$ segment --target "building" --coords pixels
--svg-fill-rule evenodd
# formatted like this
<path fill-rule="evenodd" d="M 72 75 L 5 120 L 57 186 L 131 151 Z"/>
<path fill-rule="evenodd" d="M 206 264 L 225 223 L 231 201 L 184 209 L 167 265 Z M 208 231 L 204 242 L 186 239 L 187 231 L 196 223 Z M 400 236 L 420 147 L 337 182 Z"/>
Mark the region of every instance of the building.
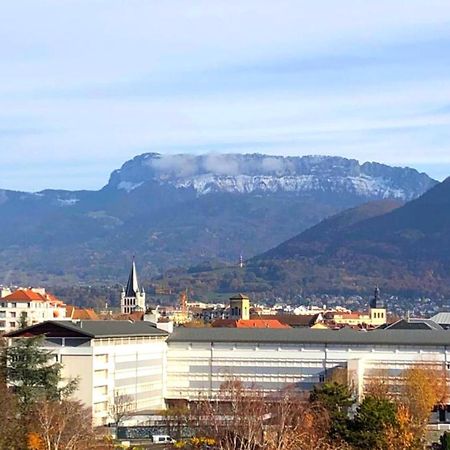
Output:
<path fill-rule="evenodd" d="M 166 374 L 166 342 L 167 333 L 146 322 L 86 320 L 78 322 L 62 321 L 45 322 L 8 334 L 9 339 L 39 335 L 45 335 L 44 347 L 54 352 L 57 360 L 63 365 L 63 377 L 68 378 L 80 377 L 79 387 L 75 396 L 91 409 L 94 425 L 103 425 L 113 421 L 110 412 L 112 404 L 116 398 L 125 395 L 132 401 L 132 410 L 149 412 L 161 410 L 165 406 L 164 398 Z"/>
<path fill-rule="evenodd" d="M 65 377 L 80 376 L 79 398 L 92 409 L 95 424 L 104 424 L 111 420 L 108 415 L 109 406 L 117 394 L 132 395 L 135 410 L 143 413 L 158 410 L 167 405 L 196 401 L 201 398 L 214 398 L 223 384 L 231 379 L 239 379 L 246 385 L 267 394 L 289 387 L 302 391 L 311 389 L 337 372 L 345 376 L 360 399 L 367 384 L 379 378 L 388 379 L 390 385 L 398 384 L 405 369 L 417 364 L 441 369 L 450 374 L 450 335 L 447 330 L 424 327 L 398 327 L 368 331 L 297 328 L 280 329 L 264 328 L 176 328 L 170 336 L 148 322 L 110 321 L 82 321 L 78 323 L 63 321 L 50 321 L 10 333 L 11 338 L 45 334 L 45 348 L 53 351 L 63 365 Z M 441 410 L 440 421 L 447 421 L 446 412 Z"/>
<path fill-rule="evenodd" d="M 380 291 L 378 287 L 375 287 L 374 295 L 369 304 L 369 308 L 367 312 L 339 312 L 327 313 L 324 315 L 325 319 L 332 320 L 335 324 L 340 325 L 359 326 L 361 325 L 369 327 L 377 327 L 387 323 L 387 311 L 384 303 L 380 296 Z"/>
<path fill-rule="evenodd" d="M 218 319 L 212 322 L 211 326 L 217 328 L 217 327 L 240 328 L 272 328 L 283 329 L 290 328 L 290 326 L 280 322 L 279 320 L 273 319 L 263 319 L 257 318 L 255 319 L 244 320 L 242 319 L 238 320 L 228 319 Z"/>
<path fill-rule="evenodd" d="M 30 325 L 49 320 L 61 320 L 66 318 L 66 305 L 60 300 L 53 295 L 49 293 L 43 288 L 32 288 L 30 289 L 19 289 L 6 295 L 0 299 L 0 333 L 8 332 L 17 329 L 21 325 Z"/>
<path fill-rule="evenodd" d="M 128 314 L 132 313 L 136 311 L 141 311 L 145 312 L 146 305 L 145 304 L 145 299 L 146 297 L 144 289 L 140 289 L 139 286 L 135 260 L 133 259 L 132 265 L 126 287 L 121 294 L 121 312 L 124 314 Z"/>
<path fill-rule="evenodd" d="M 239 294 L 230 298 L 230 304 L 229 319 L 236 320 L 250 320 L 250 301 L 249 297 L 242 294 Z"/>
<path fill-rule="evenodd" d="M 450 330 L 450 312 L 440 312 L 435 315 L 431 317 L 431 320 L 438 324 L 443 328 L 448 330 L 449 328 Z"/>
<path fill-rule="evenodd" d="M 252 329 L 208 328 L 199 329 L 177 328 L 168 339 L 167 382 L 166 400 L 169 404 L 181 400 L 194 401 L 201 396 L 214 398 L 223 384 L 233 378 L 241 380 L 245 385 L 254 387 L 266 393 L 272 393 L 289 386 L 299 390 L 311 390 L 315 384 L 325 381 L 336 370 L 344 371 L 350 384 L 359 398 L 363 395 L 366 384 L 380 377 L 387 377 L 392 384 L 400 382 L 400 375 L 407 368 L 417 364 L 441 368 L 448 373 L 450 369 L 450 334 L 445 330 L 423 329 L 419 330 L 405 329 L 362 331 L 344 329 L 339 331 L 302 328 L 280 329 Z"/>

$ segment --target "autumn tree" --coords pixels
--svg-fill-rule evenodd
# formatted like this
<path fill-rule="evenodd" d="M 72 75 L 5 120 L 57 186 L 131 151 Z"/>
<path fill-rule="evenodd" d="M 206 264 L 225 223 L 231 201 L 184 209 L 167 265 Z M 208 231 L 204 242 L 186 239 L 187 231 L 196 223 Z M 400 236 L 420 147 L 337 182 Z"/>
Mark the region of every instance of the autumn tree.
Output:
<path fill-rule="evenodd" d="M 330 422 L 328 413 L 322 406 L 316 403 L 310 403 L 306 397 L 293 390 L 284 390 L 277 395 L 270 398 L 271 405 L 270 410 L 270 419 L 265 431 L 265 448 L 269 450 L 324 450 L 330 448 L 328 433 Z"/>
<path fill-rule="evenodd" d="M 416 442 L 415 435 L 412 424 L 412 418 L 408 409 L 406 406 L 401 403 L 397 405 L 396 414 L 396 419 L 394 425 L 388 425 L 385 432 L 386 450 L 412 450 Z"/>
<path fill-rule="evenodd" d="M 447 387 L 445 370 L 433 366 L 417 365 L 405 370 L 402 379 L 400 401 L 408 411 L 410 416 L 416 440 L 420 443 L 424 441 L 427 426 L 431 412 L 435 406 L 445 402 L 447 393 L 445 388 Z"/>

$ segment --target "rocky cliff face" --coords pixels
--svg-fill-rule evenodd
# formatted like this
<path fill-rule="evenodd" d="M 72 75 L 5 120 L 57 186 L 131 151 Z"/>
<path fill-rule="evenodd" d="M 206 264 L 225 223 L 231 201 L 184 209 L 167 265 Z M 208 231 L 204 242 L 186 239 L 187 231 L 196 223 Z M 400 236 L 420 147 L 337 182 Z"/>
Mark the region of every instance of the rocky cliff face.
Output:
<path fill-rule="evenodd" d="M 256 154 L 249 155 L 233 154 L 217 155 L 213 154 L 196 156 L 190 155 L 177 155 L 163 156 L 152 152 L 137 157 L 112 174 L 109 185 L 129 192 L 139 187 L 146 182 L 155 182 L 161 185 L 169 185 L 179 189 L 191 189 L 199 195 L 221 192 L 242 194 L 290 192 L 296 193 L 331 192 L 381 199 L 386 198 L 394 198 L 406 201 L 419 196 L 436 183 L 425 174 L 421 174 L 413 169 L 392 167 L 376 163 L 365 163 L 361 165 L 358 161 L 337 157 L 315 156 L 293 157 L 271 156 Z"/>

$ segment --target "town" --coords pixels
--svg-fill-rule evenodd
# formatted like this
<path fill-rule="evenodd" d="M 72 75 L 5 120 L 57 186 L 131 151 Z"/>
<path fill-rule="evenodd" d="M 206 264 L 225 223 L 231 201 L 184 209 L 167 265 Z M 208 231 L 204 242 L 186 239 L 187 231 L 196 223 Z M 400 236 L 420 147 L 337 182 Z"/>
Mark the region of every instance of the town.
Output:
<path fill-rule="evenodd" d="M 416 366 L 444 374 L 445 380 L 450 369 L 450 312 L 443 311 L 429 318 L 406 317 L 400 318 L 389 313 L 379 288 L 375 287 L 365 311 L 352 311 L 344 307 L 322 308 L 289 307 L 254 305 L 249 297 L 241 293 L 232 296 L 227 304 L 211 304 L 189 301 L 187 289 L 179 294 L 179 304 L 173 307 L 149 305 L 151 300 L 140 285 L 136 263 L 133 259 L 127 283 L 117 295 L 121 309 L 97 311 L 66 304 L 43 288 L 2 288 L 0 304 L 0 326 L 12 349 L 23 338 L 42 337 L 38 348 L 53 355 L 62 368 L 62 380 L 79 380 L 73 396 L 88 408 L 94 428 L 109 426 L 109 435 L 124 442 L 150 443 L 155 435 L 164 440 L 185 439 L 189 438 L 188 425 L 174 432 L 165 413 L 180 408 L 191 411 L 198 402 L 218 400 L 226 383 L 242 383 L 242 388 L 258 390 L 259 394 L 269 398 L 287 389 L 302 393 L 311 392 L 318 386 L 337 380 L 350 387 L 354 401 L 360 402 L 373 385 L 387 383 L 390 389 L 398 389 L 402 382 L 402 375 Z M 430 411 L 428 431 L 450 429 L 450 405 L 436 403 Z"/>

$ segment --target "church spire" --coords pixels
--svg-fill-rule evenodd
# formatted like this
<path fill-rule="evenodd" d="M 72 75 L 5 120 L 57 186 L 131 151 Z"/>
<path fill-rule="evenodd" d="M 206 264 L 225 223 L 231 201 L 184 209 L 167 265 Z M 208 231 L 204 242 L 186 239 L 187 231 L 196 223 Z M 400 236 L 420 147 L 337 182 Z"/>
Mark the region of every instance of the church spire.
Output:
<path fill-rule="evenodd" d="M 145 298 L 146 296 L 143 286 L 140 290 L 138 279 L 136 267 L 135 258 L 133 257 L 131 269 L 126 287 L 121 294 L 121 309 L 122 313 L 127 314 L 137 311 L 145 311 Z"/>
<path fill-rule="evenodd" d="M 135 258 L 133 257 L 132 265 L 127 284 L 125 291 L 125 297 L 136 297 L 136 296 L 140 291 L 139 292 L 139 287 L 137 273 L 135 261 Z"/>
<path fill-rule="evenodd" d="M 383 301 L 380 297 L 380 290 L 378 286 L 379 285 L 377 285 L 374 291 L 374 296 L 370 303 L 370 307 L 373 308 L 377 309 L 378 308 L 385 308 L 384 302 Z"/>

